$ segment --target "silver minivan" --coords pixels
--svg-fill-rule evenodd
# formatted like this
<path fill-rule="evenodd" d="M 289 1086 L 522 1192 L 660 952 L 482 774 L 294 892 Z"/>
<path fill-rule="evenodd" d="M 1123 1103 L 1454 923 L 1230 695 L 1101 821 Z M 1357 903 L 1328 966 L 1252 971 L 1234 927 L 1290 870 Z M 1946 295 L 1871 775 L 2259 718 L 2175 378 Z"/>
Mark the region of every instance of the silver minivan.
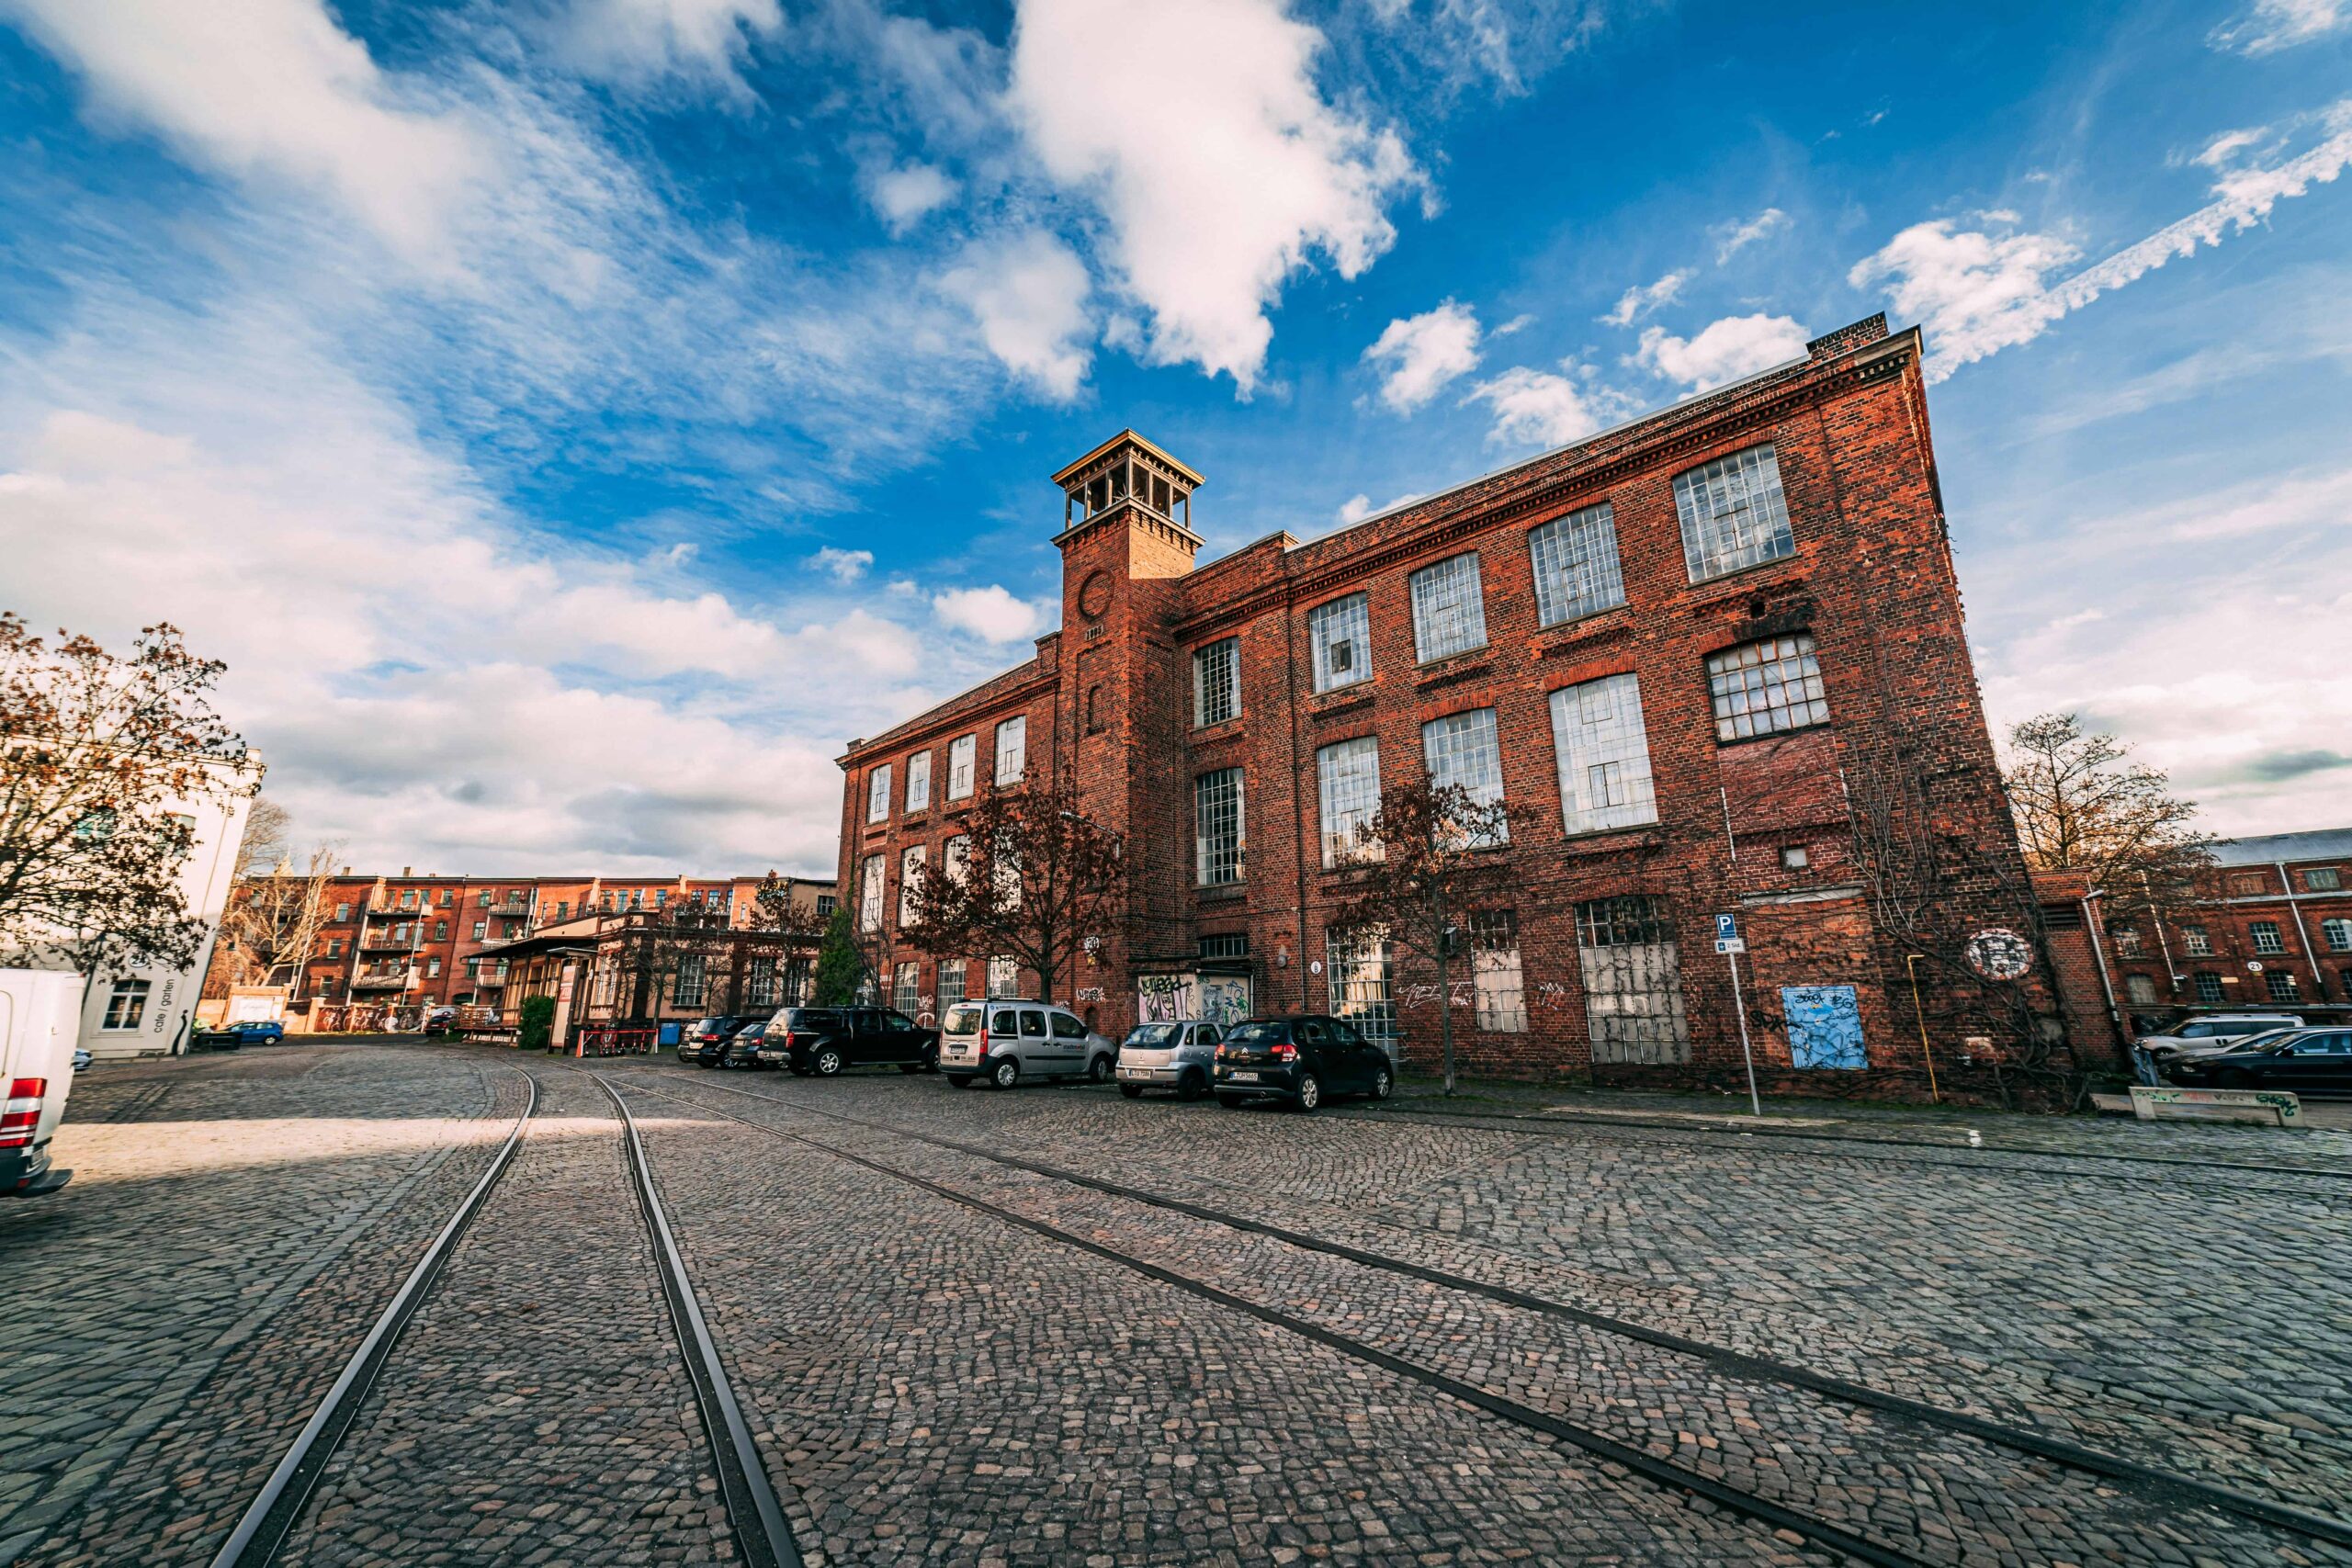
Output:
<path fill-rule="evenodd" d="M 1179 1100 L 1191 1100 L 1204 1097 L 1209 1090 L 1220 1031 L 1216 1024 L 1197 1021 L 1143 1022 L 1132 1030 L 1121 1045 L 1115 1073 L 1123 1096 L 1137 1099 L 1148 1088 L 1173 1089 Z"/>
<path fill-rule="evenodd" d="M 960 1088 L 979 1077 L 997 1089 L 1012 1089 L 1024 1077 L 1081 1077 L 1096 1083 L 1111 1081 L 1117 1048 L 1069 1010 L 1052 1004 L 1023 998 L 992 998 L 957 1003 L 949 1009 L 942 1021 L 938 1068 L 951 1085 Z"/>

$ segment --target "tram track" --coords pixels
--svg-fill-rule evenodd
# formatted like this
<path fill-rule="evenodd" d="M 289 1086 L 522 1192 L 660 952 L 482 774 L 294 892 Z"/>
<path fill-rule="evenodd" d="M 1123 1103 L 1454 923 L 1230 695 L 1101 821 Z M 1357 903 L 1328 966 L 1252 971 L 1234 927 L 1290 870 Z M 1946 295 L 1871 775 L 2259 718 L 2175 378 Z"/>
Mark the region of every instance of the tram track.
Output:
<path fill-rule="evenodd" d="M 794 1103 L 757 1091 L 716 1083 L 701 1086 L 760 1101 L 785 1111 L 854 1125 L 1158 1210 L 1209 1223 L 1690 1358 L 1720 1373 L 1747 1382 L 1775 1384 L 1973 1439 L 2095 1478 L 2165 1508 L 2202 1508 L 2337 1547 L 2352 1549 L 2352 1521 L 2089 1447 L 2042 1432 L 1891 1393 L 1774 1358 L 1759 1356 L 1520 1290 L 1339 1242 L 1238 1213 L 872 1119 Z M 631 1078 L 632 1087 L 819 1147 L 962 1201 L 979 1202 L 928 1180 L 782 1129 L 770 1127 Z M 1096 1251 L 1099 1245 L 1023 1215 L 1015 1222 Z M 1148 1271 L 1165 1269 L 1111 1249 L 1103 1254 Z M 1252 1307 L 1253 1315 L 1292 1327 L 1288 1314 Z"/>

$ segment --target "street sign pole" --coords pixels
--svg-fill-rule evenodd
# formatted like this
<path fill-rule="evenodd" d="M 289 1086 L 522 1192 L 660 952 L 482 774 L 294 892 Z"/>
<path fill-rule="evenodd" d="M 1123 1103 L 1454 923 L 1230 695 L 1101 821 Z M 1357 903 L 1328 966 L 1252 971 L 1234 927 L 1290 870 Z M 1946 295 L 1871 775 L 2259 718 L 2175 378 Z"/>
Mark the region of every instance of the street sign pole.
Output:
<path fill-rule="evenodd" d="M 1737 1025 L 1751 1100 L 1752 1114 L 1761 1118 L 1760 1100 L 1756 1084 L 1750 1040 L 1747 1026 L 1736 956 L 1745 950 L 1745 942 L 1739 933 L 1735 913 L 1720 913 L 1715 916 L 1716 932 L 1715 950 L 1725 956 L 1729 969 Z"/>

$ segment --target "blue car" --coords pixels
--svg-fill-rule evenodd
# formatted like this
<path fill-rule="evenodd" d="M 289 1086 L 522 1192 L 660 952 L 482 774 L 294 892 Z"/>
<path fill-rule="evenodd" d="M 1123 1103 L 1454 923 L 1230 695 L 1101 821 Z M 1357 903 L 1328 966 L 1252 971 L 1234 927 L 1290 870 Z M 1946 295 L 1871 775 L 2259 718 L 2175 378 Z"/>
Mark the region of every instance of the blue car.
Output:
<path fill-rule="evenodd" d="M 273 1020 L 246 1020 L 216 1028 L 197 1030 L 191 1043 L 194 1050 L 232 1050 L 249 1044 L 276 1044 L 282 1042 L 285 1032 L 283 1022 Z"/>

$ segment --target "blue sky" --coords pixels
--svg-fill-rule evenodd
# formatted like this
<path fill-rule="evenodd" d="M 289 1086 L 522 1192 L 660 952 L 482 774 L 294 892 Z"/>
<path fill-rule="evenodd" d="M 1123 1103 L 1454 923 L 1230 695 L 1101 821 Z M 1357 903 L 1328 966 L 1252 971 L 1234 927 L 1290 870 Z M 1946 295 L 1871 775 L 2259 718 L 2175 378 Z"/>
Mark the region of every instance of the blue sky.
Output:
<path fill-rule="evenodd" d="M 164 617 L 231 662 L 225 702 L 306 835 L 342 840 L 353 863 L 443 871 L 830 869 L 840 748 L 1021 657 L 1056 614 L 1054 468 L 1131 423 L 1209 476 L 1194 513 L 1216 552 L 1279 528 L 1306 536 L 1790 357 L 1807 337 L 1878 310 L 1928 333 L 1937 438 L 1980 670 L 1996 723 L 2061 706 L 2121 732 L 2233 832 L 2342 825 L 2352 766 L 2352 6 L 2345 0 L 1816 9 L 1481 0 L 1021 0 L 976 7 L 858 0 L 0 1 L 0 604 L 111 639 Z"/>

